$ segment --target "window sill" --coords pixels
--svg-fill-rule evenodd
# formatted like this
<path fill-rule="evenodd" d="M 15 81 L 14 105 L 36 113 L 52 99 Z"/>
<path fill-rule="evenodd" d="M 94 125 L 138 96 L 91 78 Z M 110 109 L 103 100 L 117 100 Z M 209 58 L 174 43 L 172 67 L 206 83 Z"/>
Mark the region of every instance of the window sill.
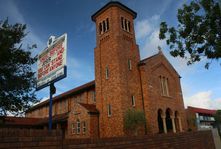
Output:
<path fill-rule="evenodd" d="M 133 33 L 122 28 L 123 31 L 131 35 L 133 35 Z"/>
<path fill-rule="evenodd" d="M 172 99 L 172 96 L 160 95 L 163 97 Z"/>
<path fill-rule="evenodd" d="M 106 33 L 110 32 L 110 30 L 108 30 L 104 32 L 100 34 L 101 33 L 98 33 L 101 38 L 102 36 L 108 34 Z"/>

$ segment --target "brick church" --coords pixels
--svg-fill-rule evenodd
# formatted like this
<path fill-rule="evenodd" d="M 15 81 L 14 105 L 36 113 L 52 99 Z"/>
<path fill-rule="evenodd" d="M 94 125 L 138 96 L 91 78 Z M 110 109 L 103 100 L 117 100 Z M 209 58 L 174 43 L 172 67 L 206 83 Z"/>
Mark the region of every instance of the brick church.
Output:
<path fill-rule="evenodd" d="M 63 129 L 67 138 L 98 138 L 122 136 L 127 135 L 124 125 L 124 120 L 125 114 L 128 109 L 134 109 L 143 111 L 146 118 L 146 124 L 139 134 L 152 133 L 175 133 L 187 130 L 186 120 L 179 75 L 163 54 L 161 50 L 156 54 L 140 61 L 139 48 L 135 41 L 134 23 L 137 13 L 119 2 L 111 1 L 104 6 L 92 15 L 91 19 L 95 22 L 96 28 L 96 46 L 94 50 L 95 72 L 95 80 L 61 94 L 53 98 L 53 129 Z M 49 101 L 47 100 L 30 108 L 26 113 L 26 117 L 31 118 L 39 118 L 40 120 L 34 124 L 39 127 L 41 126 L 47 129 L 49 105 Z"/>

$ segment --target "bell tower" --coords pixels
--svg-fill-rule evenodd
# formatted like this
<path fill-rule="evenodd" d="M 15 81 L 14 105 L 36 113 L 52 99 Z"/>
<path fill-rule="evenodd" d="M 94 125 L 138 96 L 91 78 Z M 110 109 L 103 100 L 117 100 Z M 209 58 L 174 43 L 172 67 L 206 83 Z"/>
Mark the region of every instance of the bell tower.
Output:
<path fill-rule="evenodd" d="M 119 2 L 111 1 L 101 8 L 96 13 L 92 15 L 92 21 L 94 21 L 96 25 L 96 46 L 94 50 L 95 60 L 95 79 L 96 101 L 97 101 L 96 106 L 100 113 L 99 118 L 99 131 L 100 137 L 105 137 L 124 136 L 126 132 L 124 128 L 124 116 L 126 111 L 130 108 L 143 109 L 139 71 L 137 66 L 140 60 L 139 50 L 135 40 L 134 24 L 134 20 L 137 14 L 132 10 Z"/>

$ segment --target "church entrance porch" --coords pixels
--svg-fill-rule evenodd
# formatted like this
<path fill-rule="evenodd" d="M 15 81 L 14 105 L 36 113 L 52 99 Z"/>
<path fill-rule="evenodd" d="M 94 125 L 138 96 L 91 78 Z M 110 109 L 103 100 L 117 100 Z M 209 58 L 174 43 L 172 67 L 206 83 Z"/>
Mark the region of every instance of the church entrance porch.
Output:
<path fill-rule="evenodd" d="M 162 116 L 163 111 L 160 109 L 158 111 L 158 123 L 159 133 L 163 133 L 164 131 L 163 121 Z"/>
<path fill-rule="evenodd" d="M 178 132 L 182 132 L 182 127 L 181 120 L 179 116 L 179 112 L 177 111 L 173 112 L 170 108 L 167 108 L 165 112 L 161 109 L 158 109 L 158 114 L 157 119 L 158 123 L 159 133 L 166 133 L 170 132 L 174 133 Z"/>

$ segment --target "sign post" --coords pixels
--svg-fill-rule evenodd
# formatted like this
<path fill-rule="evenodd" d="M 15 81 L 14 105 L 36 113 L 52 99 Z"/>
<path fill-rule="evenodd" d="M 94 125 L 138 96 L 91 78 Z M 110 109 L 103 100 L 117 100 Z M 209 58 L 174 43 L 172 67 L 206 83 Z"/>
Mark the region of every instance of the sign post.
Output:
<path fill-rule="evenodd" d="M 50 87 L 50 93 L 49 106 L 49 131 L 51 131 L 52 127 L 52 98 L 53 94 L 57 93 L 56 92 L 56 89 L 53 82 L 52 84 L 51 82 Z"/>
<path fill-rule="evenodd" d="M 56 39 L 55 36 L 51 36 L 48 41 L 47 46 L 38 56 L 37 65 L 38 68 L 37 73 L 37 83 L 36 90 L 39 90 L 44 88 L 48 86 L 50 87 L 50 91 L 49 108 L 49 130 L 53 129 L 52 128 L 52 95 L 56 93 L 56 89 L 54 85 L 54 83 L 66 77 L 67 71 L 66 60 L 67 40 L 67 34 L 64 34 Z"/>

